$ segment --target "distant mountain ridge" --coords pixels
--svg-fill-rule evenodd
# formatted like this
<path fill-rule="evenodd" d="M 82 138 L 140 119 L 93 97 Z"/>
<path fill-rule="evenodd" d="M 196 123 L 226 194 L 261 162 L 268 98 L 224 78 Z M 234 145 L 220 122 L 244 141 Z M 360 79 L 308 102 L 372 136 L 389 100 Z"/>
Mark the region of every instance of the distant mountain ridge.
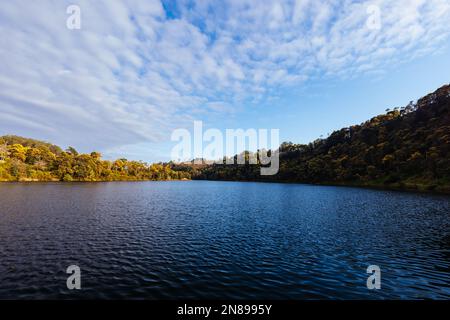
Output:
<path fill-rule="evenodd" d="M 389 110 L 385 114 L 374 117 L 364 123 L 335 131 L 327 139 L 319 139 L 306 145 L 284 142 L 280 147 L 280 170 L 276 176 L 260 176 L 258 165 L 229 165 L 217 164 L 198 167 L 193 166 L 182 169 L 189 171 L 195 179 L 292 182 L 380 187 L 413 190 L 429 190 L 450 193 L 450 85 L 445 85 L 415 102 L 410 102 L 406 107 Z"/>

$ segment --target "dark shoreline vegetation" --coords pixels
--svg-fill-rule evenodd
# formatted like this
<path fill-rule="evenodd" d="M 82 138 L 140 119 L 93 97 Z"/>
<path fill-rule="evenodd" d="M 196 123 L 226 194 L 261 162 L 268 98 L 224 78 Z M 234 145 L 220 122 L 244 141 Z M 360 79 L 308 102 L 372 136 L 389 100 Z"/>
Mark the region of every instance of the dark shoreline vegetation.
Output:
<path fill-rule="evenodd" d="M 335 131 L 325 139 L 319 139 L 306 145 L 285 142 L 279 147 L 280 167 L 279 173 L 274 176 L 260 176 L 259 165 L 225 165 L 221 164 L 203 165 L 188 164 L 174 169 L 189 171 L 194 179 L 215 180 L 305 183 L 312 184 L 361 187 L 446 193 L 450 193 L 450 85 L 445 85 L 434 92 L 401 108 L 387 109 L 386 113 L 372 118 L 364 123 Z M 251 154 L 247 152 L 240 155 L 248 158 Z"/>
<path fill-rule="evenodd" d="M 140 161 L 130 161 L 123 159 L 112 161 L 102 160 L 100 153 L 80 154 L 71 147 L 64 151 L 59 147 L 45 142 L 14 136 L 0 136 L 0 181 L 90 181 L 135 181 L 184 180 L 188 179 L 209 180 L 304 183 L 323 185 L 334 185 L 450 193 L 450 85 L 446 85 L 434 92 L 402 108 L 394 108 L 361 124 L 335 131 L 325 139 L 318 139 L 306 145 L 287 142 L 281 144 L 279 150 L 280 164 L 280 170 L 276 176 L 260 176 L 260 165 L 240 165 L 208 164 L 196 165 L 192 163 L 175 164 L 169 163 L 148 164 Z M 240 155 L 248 159 L 252 153 L 245 152 Z"/>

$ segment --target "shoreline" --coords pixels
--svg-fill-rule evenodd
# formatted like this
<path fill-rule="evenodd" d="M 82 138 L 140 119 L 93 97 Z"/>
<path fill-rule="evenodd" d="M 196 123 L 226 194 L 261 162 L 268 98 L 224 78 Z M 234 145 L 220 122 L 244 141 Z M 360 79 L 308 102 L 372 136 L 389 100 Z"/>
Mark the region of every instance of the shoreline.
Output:
<path fill-rule="evenodd" d="M 228 180 L 206 179 L 192 179 L 192 181 L 211 181 L 234 182 L 242 182 L 265 183 L 293 184 L 309 185 L 312 186 L 329 186 L 340 187 L 357 188 L 387 191 L 391 191 L 410 192 L 422 194 L 448 195 L 450 195 L 450 186 L 449 190 L 435 189 L 430 189 L 410 188 L 391 185 L 375 185 L 355 184 L 335 183 L 329 182 L 317 183 L 313 183 L 293 181 L 284 181 L 262 180 Z"/>
<path fill-rule="evenodd" d="M 356 188 L 385 191 L 394 191 L 416 193 L 420 194 L 441 195 L 450 195 L 450 190 L 434 189 L 403 187 L 392 185 L 372 185 L 349 183 L 350 184 L 340 183 L 332 183 L 328 182 L 318 183 L 312 183 L 292 181 L 251 180 L 234 180 L 226 179 L 228 180 L 206 179 L 167 179 L 165 180 L 113 180 L 91 181 L 59 181 L 61 180 L 47 181 L 43 180 L 41 181 L 32 180 L 28 181 L 0 181 L 0 183 L 11 184 L 15 183 L 26 184 L 42 183 L 69 184 L 98 183 L 107 183 L 130 182 L 153 182 L 190 181 L 204 181 L 227 182 L 236 182 L 267 183 L 292 184 L 316 186 L 328 186 L 339 187 Z"/>
<path fill-rule="evenodd" d="M 19 180 L 15 181 L 7 180 L 0 180 L 0 183 L 21 183 L 25 184 L 42 183 L 59 183 L 63 184 L 80 183 L 104 183 L 125 182 L 159 182 L 180 181 L 192 181 L 192 179 L 175 179 L 153 180 L 139 180 L 135 179 L 137 180 L 98 180 L 94 181 L 78 180 L 67 181 L 55 180 Z"/>

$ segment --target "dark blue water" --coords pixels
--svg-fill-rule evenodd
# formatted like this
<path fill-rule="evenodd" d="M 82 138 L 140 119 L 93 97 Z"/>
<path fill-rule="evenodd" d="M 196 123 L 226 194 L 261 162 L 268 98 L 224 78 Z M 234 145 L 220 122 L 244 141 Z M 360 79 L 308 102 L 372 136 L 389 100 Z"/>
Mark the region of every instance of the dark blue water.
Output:
<path fill-rule="evenodd" d="M 93 298 L 166 299 L 185 298 L 312 299 L 409 299 L 423 298 L 450 299 L 450 197 L 350 188 L 279 184 L 193 181 L 187 182 L 99 183 L 71 184 L 0 184 L 0 299 Z M 66 267 L 75 264 L 81 268 L 82 287 L 81 291 L 69 291 L 66 286 Z M 366 267 L 377 264 L 381 269 L 381 290 L 371 291 L 366 288 Z"/>

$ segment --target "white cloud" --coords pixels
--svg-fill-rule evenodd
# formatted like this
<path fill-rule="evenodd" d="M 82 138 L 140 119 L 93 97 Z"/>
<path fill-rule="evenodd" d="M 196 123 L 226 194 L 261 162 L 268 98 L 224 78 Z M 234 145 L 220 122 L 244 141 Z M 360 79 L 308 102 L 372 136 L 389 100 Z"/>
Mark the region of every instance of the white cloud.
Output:
<path fill-rule="evenodd" d="M 20 0 L 4 2 L 0 7 L 0 127 L 13 133 L 30 133 L 64 144 L 73 144 L 87 149 L 120 147 L 125 144 L 168 140 L 170 130 L 204 114 L 227 114 L 236 106 L 248 101 L 255 103 L 277 96 L 279 88 L 298 86 L 312 77 L 353 77 L 364 73 L 381 74 L 385 68 L 438 50 L 449 39 L 450 4 L 449 0 L 435 0 L 311 1 L 307 0 L 273 1 L 232 0 L 220 1 L 179 1 L 170 7 L 177 9 L 169 14 L 158 0 L 146 1 L 49 1 L 35 1 Z M 81 7 L 82 30 L 66 29 L 66 6 L 74 3 Z M 366 25 L 368 5 L 378 5 L 381 10 L 381 30 L 369 30 Z"/>

